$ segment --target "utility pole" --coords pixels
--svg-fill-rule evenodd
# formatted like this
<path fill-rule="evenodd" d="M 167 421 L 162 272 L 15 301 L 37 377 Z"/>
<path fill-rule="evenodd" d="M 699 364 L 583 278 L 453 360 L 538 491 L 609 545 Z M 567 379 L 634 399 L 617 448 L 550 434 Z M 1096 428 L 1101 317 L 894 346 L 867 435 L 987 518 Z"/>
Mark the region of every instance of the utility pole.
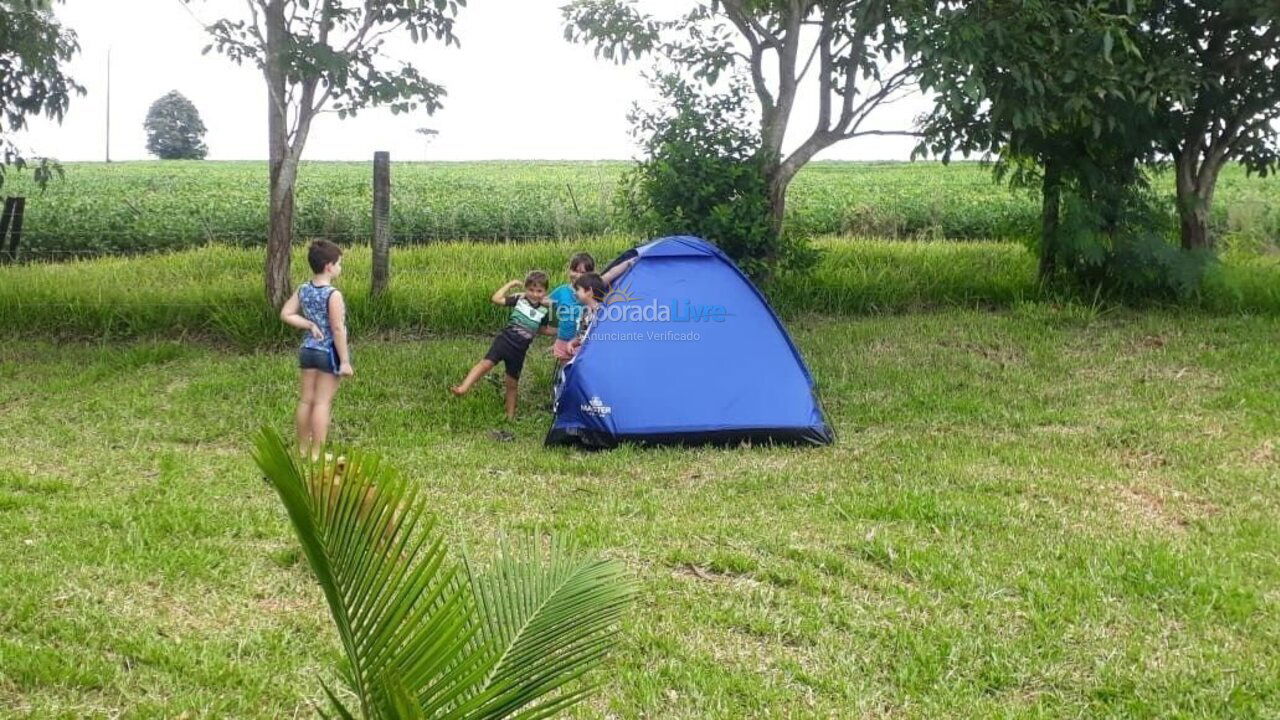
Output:
<path fill-rule="evenodd" d="M 111 131 L 111 50 L 109 47 L 107 55 L 107 61 L 106 70 L 107 74 L 106 93 L 106 135 L 105 139 L 106 149 L 106 162 L 111 163 L 110 149 Z"/>

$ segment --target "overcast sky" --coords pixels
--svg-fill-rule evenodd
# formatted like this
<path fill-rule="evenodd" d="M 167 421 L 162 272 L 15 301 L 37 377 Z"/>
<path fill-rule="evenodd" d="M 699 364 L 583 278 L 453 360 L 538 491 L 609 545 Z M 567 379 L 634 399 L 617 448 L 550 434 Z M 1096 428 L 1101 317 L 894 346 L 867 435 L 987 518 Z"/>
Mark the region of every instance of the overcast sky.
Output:
<path fill-rule="evenodd" d="M 459 17 L 456 29 L 462 49 L 397 42 L 390 54 L 413 63 L 430 79 L 447 87 L 444 108 L 433 116 L 397 116 L 379 108 L 344 121 L 329 113 L 317 120 L 303 155 L 310 160 L 366 160 L 376 150 L 388 150 L 400 160 L 563 159 L 627 159 L 636 154 L 625 117 L 632 102 L 651 97 L 638 64 L 619 67 L 594 58 L 590 49 L 565 42 L 558 8 L 567 0 L 471 0 Z M 63 124 L 36 119 L 22 142 L 34 152 L 67 161 L 104 159 L 108 54 L 111 50 L 111 156 L 114 161 L 147 159 L 143 121 L 152 101 L 176 88 L 194 102 L 206 122 L 210 159 L 264 159 L 266 155 L 265 85 L 256 68 L 238 67 L 215 52 L 200 54 L 208 39 L 202 25 L 243 6 L 232 0 L 196 0 L 188 9 L 178 0 L 68 0 L 56 13 L 78 33 L 82 51 L 70 66 L 71 73 L 88 91 L 74 100 Z M 907 159 L 913 144 L 908 138 L 870 138 L 848 141 L 821 154 L 819 159 Z M 918 95 L 883 109 L 867 127 L 904 129 L 927 104 Z M 793 128 L 806 132 L 814 123 L 816 102 L 806 102 L 794 116 Z M 680 0 L 641 0 L 640 6 L 658 13 L 688 5 Z M 423 126 L 439 130 L 439 136 L 428 146 L 414 130 Z"/>

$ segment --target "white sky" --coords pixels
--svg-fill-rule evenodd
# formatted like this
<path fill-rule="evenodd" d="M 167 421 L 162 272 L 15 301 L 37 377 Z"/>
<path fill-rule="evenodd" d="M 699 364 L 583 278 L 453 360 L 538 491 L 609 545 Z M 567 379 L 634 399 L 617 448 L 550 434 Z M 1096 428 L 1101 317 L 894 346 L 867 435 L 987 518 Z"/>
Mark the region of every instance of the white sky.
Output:
<path fill-rule="evenodd" d="M 316 120 L 303 157 L 312 160 L 366 160 L 377 150 L 391 150 L 393 160 L 572 159 L 627 159 L 636 153 L 625 116 L 632 102 L 651 97 L 638 63 L 620 67 L 594 58 L 589 48 L 565 42 L 558 8 L 568 0 L 470 0 L 455 28 L 463 48 L 396 43 L 392 55 L 413 62 L 426 77 L 448 88 L 443 109 L 434 116 L 397 116 L 378 108 L 344 121 L 329 113 Z M 21 143 L 35 152 L 65 161 L 101 160 L 105 157 L 106 58 L 111 49 L 111 156 L 113 160 L 147 160 L 143 120 L 152 101 L 176 88 L 195 103 L 206 125 L 210 159 L 265 159 L 266 153 L 265 85 L 255 67 L 238 67 L 216 52 L 201 55 L 208 38 L 200 24 L 220 18 L 219 12 L 238 13 L 243 5 L 235 0 L 199 0 L 186 9 L 179 0 L 69 0 L 56 11 L 63 22 L 78 31 L 82 52 L 70 65 L 71 74 L 87 89 L 87 95 L 75 98 L 62 126 L 42 118 L 33 121 Z M 914 143 L 908 138 L 870 138 L 850 140 L 826 151 L 818 159 L 886 160 L 907 158 Z M 928 103 L 915 95 L 880 111 L 865 127 L 905 130 Z M 793 115 L 792 136 L 807 132 L 816 117 L 816 100 L 810 98 Z M 679 0 L 641 0 L 640 7 L 658 13 L 688 6 Z M 424 125 L 441 133 L 429 146 L 413 130 Z"/>

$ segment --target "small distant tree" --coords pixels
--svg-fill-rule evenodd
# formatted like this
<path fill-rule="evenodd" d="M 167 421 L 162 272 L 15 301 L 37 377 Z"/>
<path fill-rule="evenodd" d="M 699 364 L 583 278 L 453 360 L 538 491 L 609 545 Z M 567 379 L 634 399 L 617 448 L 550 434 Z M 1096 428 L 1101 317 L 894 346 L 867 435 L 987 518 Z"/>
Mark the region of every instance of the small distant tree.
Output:
<path fill-rule="evenodd" d="M 424 150 L 431 145 L 434 140 L 438 137 L 439 131 L 435 129 L 427 127 L 420 127 L 414 131 L 423 138 Z"/>
<path fill-rule="evenodd" d="M 244 0 L 245 14 L 216 21 L 207 28 L 214 41 L 205 51 L 216 49 L 237 64 L 250 64 L 262 72 L 267 92 L 269 164 L 269 224 L 265 273 L 266 296 L 273 307 L 281 307 L 291 292 L 290 265 L 295 192 L 299 163 L 313 123 L 319 112 L 332 111 L 343 119 L 371 107 L 388 106 L 394 114 L 423 108 L 429 115 L 440 107 L 445 88 L 430 81 L 412 64 L 388 60 L 382 48 L 391 34 L 407 35 L 415 43 L 433 38 L 448 45 L 458 43 L 453 33 L 454 17 L 466 0 Z"/>
<path fill-rule="evenodd" d="M 61 172 L 60 165 L 47 157 L 28 158 L 13 142 L 12 135 L 24 129 L 31 117 L 43 115 L 61 123 L 73 95 L 86 92 L 64 71 L 64 65 L 80 50 L 75 32 L 58 24 L 52 13 L 50 0 L 0 0 L 0 187 L 4 182 L 6 170 L 10 168 L 22 169 L 34 164 L 34 179 L 41 188 Z"/>
<path fill-rule="evenodd" d="M 152 103 L 144 124 L 148 137 L 147 150 L 162 159 L 204 159 L 209 151 L 203 140 L 206 129 L 194 104 L 175 89 Z"/>

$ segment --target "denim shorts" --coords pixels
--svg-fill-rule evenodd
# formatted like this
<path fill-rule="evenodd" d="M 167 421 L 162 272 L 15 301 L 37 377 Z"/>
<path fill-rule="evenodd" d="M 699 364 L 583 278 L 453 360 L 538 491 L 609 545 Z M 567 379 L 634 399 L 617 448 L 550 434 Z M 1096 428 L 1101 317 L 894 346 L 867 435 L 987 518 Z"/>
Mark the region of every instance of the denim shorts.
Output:
<path fill-rule="evenodd" d="M 335 369 L 331 365 L 329 353 L 327 351 L 313 348 L 302 348 L 299 352 L 299 368 L 303 370 L 312 369 L 319 370 L 325 372 L 334 373 Z"/>

